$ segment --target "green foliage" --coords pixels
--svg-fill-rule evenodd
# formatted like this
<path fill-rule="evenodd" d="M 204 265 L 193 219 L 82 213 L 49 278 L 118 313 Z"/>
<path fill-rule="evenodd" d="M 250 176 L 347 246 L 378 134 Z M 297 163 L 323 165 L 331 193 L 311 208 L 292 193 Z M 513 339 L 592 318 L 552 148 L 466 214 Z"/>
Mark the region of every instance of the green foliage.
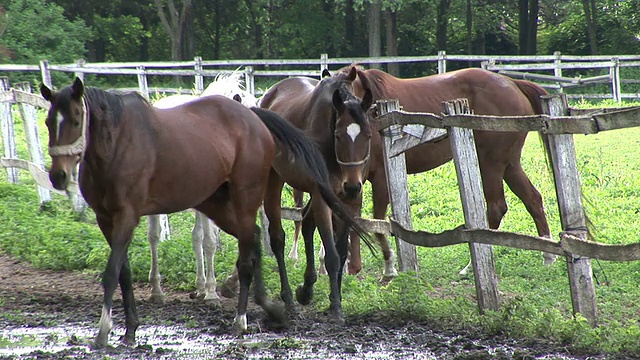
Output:
<path fill-rule="evenodd" d="M 637 322 L 640 273 L 640 262 L 616 262 L 592 261 L 599 314 L 599 326 L 592 329 L 582 317 L 573 317 L 564 258 L 545 268 L 540 253 L 496 246 L 494 251 L 501 301 L 500 310 L 478 316 L 473 275 L 462 276 L 457 273 L 469 260 L 468 246 L 457 245 L 440 248 L 418 248 L 419 272 L 401 274 L 387 285 L 380 282 L 382 260 L 363 250 L 363 272 L 357 276 L 345 276 L 343 283 L 343 305 L 346 316 L 374 316 L 383 312 L 404 321 L 427 322 L 448 330 L 462 329 L 523 339 L 546 339 L 585 354 L 604 353 L 629 354 L 634 357 L 640 354 L 640 328 Z M 109 250 L 89 211 L 85 220 L 79 220 L 64 197 L 56 196 L 52 202 L 39 206 L 34 186 L 25 177 L 24 185 L 12 185 L 0 180 L 0 250 L 44 268 L 103 271 Z M 635 234 L 640 233 L 640 152 L 635 151 L 640 129 L 633 128 L 586 136 L 575 136 L 577 159 L 586 209 L 597 229 L 595 241 L 610 244 L 626 244 L 636 242 Z M 408 177 L 414 229 L 438 232 L 453 228 L 464 223 L 453 163 L 448 163 L 434 170 Z M 159 243 L 160 268 L 165 286 L 186 290 L 193 290 L 195 277 L 191 235 L 194 218 L 192 211 L 170 214 L 172 239 Z M 526 140 L 522 161 L 524 169 L 543 196 L 552 234 L 559 234 L 561 228 L 553 185 L 538 136 L 532 135 Z M 129 250 L 134 279 L 139 282 L 147 282 L 150 258 L 146 235 L 146 222 L 144 217 L 135 232 Z M 521 202 L 508 189 L 506 193 L 509 210 L 502 223 L 501 230 L 535 235 L 533 223 Z M 232 272 L 237 254 L 237 240 L 223 233 L 221 248 L 215 256 L 216 275 L 220 281 Z M 264 272 L 270 297 L 277 297 L 280 290 L 275 259 L 265 256 Z M 326 276 L 320 276 L 315 287 L 314 307 L 320 312 L 328 307 L 329 286 Z M 290 280 L 293 288 L 302 283 L 304 268 L 304 252 L 299 248 L 300 263 L 295 265 L 287 258 Z M 371 188 L 365 186 L 364 215 L 371 217 Z M 293 232 L 293 224 L 287 220 L 283 225 L 290 241 Z M 272 345 L 281 348 L 296 347 L 296 342 L 286 341 Z M 290 195 L 284 192 L 286 204 L 291 205 Z M 576 106 L 584 107 L 593 105 L 581 102 Z M 619 104 L 607 101 L 598 106 Z M 292 244 L 288 241 L 286 253 Z"/>
<path fill-rule="evenodd" d="M 38 64 L 40 60 L 47 59 L 53 63 L 70 63 L 84 56 L 86 42 L 92 38 L 90 32 L 82 20 L 68 20 L 63 13 L 63 8 L 53 3 L 49 3 L 44 0 L 17 0 L 9 2 L 3 20 L 6 25 L 3 35 L 0 39 L 0 47 L 4 47 L 6 51 L 0 53 L 0 61 L 21 64 Z M 12 74 L 13 81 L 27 80 L 33 83 L 39 83 L 38 75 L 31 74 L 18 77 Z"/>

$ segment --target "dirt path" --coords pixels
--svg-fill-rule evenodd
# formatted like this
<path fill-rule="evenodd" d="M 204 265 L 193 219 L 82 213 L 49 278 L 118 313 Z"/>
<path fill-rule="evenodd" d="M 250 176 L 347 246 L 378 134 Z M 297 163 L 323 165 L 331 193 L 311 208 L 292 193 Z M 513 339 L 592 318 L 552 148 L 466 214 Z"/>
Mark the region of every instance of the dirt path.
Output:
<path fill-rule="evenodd" d="M 156 305 L 146 301 L 149 291 L 145 284 L 138 284 L 135 289 L 141 326 L 138 331 L 138 346 L 133 348 L 122 346 L 117 340 L 123 332 L 124 319 L 119 299 L 114 308 L 114 331 L 108 343 L 114 347 L 93 352 L 87 347 L 95 335 L 102 301 L 102 292 L 98 278 L 79 273 L 35 270 L 29 265 L 0 253 L 0 359 L 19 358 L 57 359 L 78 358 L 144 359 L 238 358 L 360 359 L 369 358 L 449 359 L 584 359 L 584 356 L 573 356 L 561 347 L 537 342 L 522 343 L 500 338 L 481 338 L 473 334 L 439 332 L 427 324 L 420 324 L 379 314 L 370 314 L 365 317 L 347 318 L 347 325 L 341 327 L 328 323 L 325 317 L 311 309 L 302 309 L 286 331 L 269 330 L 260 310 L 253 308 L 249 313 L 251 334 L 241 339 L 230 335 L 236 300 L 223 300 L 221 306 L 217 307 L 196 302 L 183 292 L 168 292 L 166 305 Z M 605 359 L 593 356 L 588 359 Z"/>

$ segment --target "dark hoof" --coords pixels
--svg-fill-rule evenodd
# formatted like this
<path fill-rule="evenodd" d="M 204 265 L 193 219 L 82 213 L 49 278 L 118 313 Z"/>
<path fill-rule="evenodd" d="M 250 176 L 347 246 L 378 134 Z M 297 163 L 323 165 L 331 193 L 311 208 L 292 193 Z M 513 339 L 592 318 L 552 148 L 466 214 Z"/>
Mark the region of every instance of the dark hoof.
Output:
<path fill-rule="evenodd" d="M 309 287 L 299 286 L 296 291 L 296 298 L 298 302 L 302 305 L 308 305 L 310 304 L 312 299 L 313 299 L 313 291 L 314 293 L 313 287 Z"/>
<path fill-rule="evenodd" d="M 128 347 L 133 347 L 136 345 L 135 336 L 126 335 L 126 334 L 119 339 L 121 343 Z"/>
<path fill-rule="evenodd" d="M 204 298 L 204 294 L 200 294 L 197 292 L 193 292 L 189 294 L 189 298 L 193 300 L 203 300 Z"/>
<path fill-rule="evenodd" d="M 285 329 L 289 327 L 287 312 L 285 307 L 278 303 L 268 301 L 263 307 L 267 315 L 268 319 L 269 327 L 279 329 Z"/>
<path fill-rule="evenodd" d="M 328 311 L 329 318 L 329 322 L 333 324 L 339 325 L 341 326 L 346 324 L 344 317 L 342 310 L 330 309 Z"/>

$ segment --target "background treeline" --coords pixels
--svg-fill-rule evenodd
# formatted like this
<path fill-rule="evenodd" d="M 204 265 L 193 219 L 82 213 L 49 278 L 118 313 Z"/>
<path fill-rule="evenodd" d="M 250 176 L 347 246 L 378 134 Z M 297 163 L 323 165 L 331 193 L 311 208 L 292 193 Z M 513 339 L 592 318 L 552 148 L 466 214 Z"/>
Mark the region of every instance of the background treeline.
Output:
<path fill-rule="evenodd" d="M 333 57 L 354 57 L 388 55 L 434 55 L 441 49 L 453 54 L 550 54 L 556 51 L 574 55 L 603 54 L 640 54 L 640 0 L 305 0 L 0 0 L 0 63 L 36 64 L 44 58 L 53 63 L 70 63 L 82 57 L 90 62 L 192 60 L 196 55 L 206 59 L 240 59 L 317 58 L 324 52 Z M 401 76 L 417 76 L 421 70 L 410 67 L 401 68 Z"/>

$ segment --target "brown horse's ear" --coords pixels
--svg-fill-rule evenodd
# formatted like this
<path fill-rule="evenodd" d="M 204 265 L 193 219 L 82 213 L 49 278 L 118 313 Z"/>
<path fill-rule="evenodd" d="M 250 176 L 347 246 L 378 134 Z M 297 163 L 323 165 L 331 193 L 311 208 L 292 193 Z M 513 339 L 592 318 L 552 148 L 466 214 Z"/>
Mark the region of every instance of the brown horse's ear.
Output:
<path fill-rule="evenodd" d="M 349 79 L 351 82 L 355 80 L 357 76 L 357 70 L 355 66 L 352 66 L 349 71 Z"/>
<path fill-rule="evenodd" d="M 50 101 L 52 100 L 53 94 L 51 90 L 45 84 L 41 84 L 40 88 L 40 92 L 42 96 L 45 100 Z"/>
<path fill-rule="evenodd" d="M 365 89 L 365 93 L 361 103 L 362 108 L 365 113 L 368 111 L 371 106 L 373 102 L 373 97 L 372 92 L 369 88 Z"/>
<path fill-rule="evenodd" d="M 328 69 L 325 69 L 322 71 L 321 78 L 330 77 L 331 75 Z"/>
<path fill-rule="evenodd" d="M 242 103 L 242 99 L 240 95 L 239 94 L 235 94 L 233 97 L 233 100 L 238 101 L 236 102 Z"/>
<path fill-rule="evenodd" d="M 338 89 L 334 91 L 332 99 L 333 103 L 333 105 L 339 113 L 343 113 L 345 109 L 344 101 L 343 100 L 339 89 Z"/>
<path fill-rule="evenodd" d="M 72 98 L 75 100 L 79 100 L 82 96 L 84 92 L 84 85 L 82 81 L 79 77 L 76 77 L 72 86 Z"/>

